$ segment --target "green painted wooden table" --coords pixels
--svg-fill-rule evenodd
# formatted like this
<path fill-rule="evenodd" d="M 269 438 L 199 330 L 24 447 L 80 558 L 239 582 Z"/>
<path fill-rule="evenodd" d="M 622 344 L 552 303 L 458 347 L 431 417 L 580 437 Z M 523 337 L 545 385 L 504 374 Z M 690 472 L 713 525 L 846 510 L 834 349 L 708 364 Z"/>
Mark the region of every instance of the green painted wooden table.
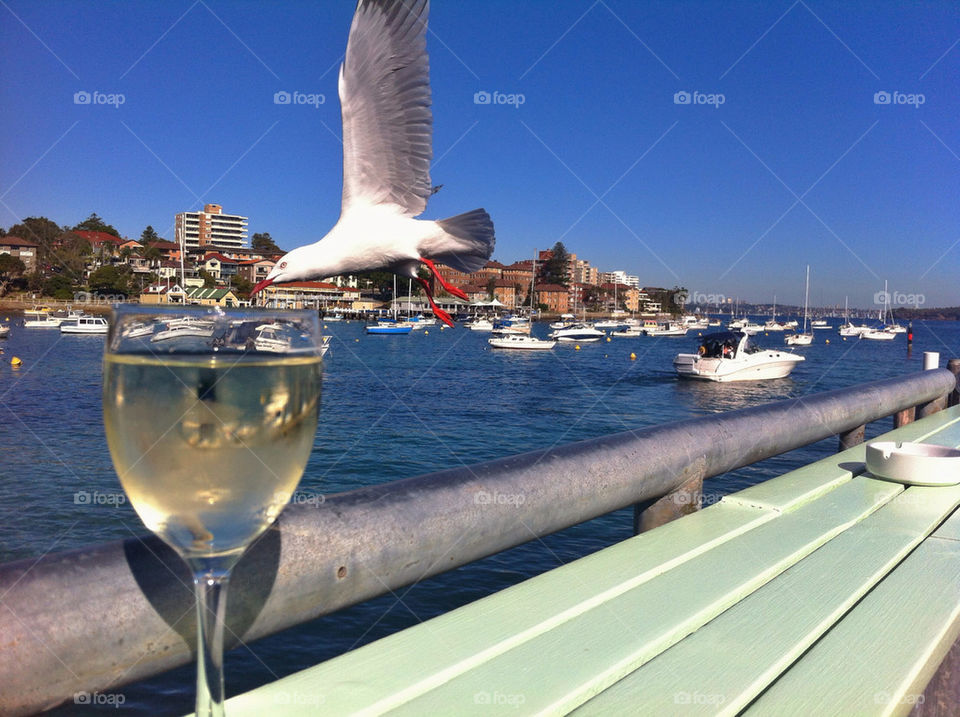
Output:
<path fill-rule="evenodd" d="M 907 715 L 960 631 L 960 487 L 908 487 L 866 474 L 861 445 L 730 496 L 698 512 L 312 668 L 228 700 L 229 715 L 298 714 L 606 714 Z M 886 434 L 885 438 L 960 447 L 960 406 Z"/>

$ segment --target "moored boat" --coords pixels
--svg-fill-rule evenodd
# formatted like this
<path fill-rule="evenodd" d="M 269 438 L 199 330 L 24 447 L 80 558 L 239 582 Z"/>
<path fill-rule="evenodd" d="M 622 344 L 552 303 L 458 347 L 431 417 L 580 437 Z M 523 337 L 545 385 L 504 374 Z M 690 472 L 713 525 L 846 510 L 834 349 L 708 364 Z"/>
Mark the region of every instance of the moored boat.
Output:
<path fill-rule="evenodd" d="M 606 336 L 605 332 L 596 329 L 584 323 L 576 323 L 550 333 L 549 337 L 558 341 L 567 342 L 595 342 L 600 340 Z"/>
<path fill-rule="evenodd" d="M 696 354 L 678 354 L 672 363 L 679 377 L 721 382 L 764 380 L 782 378 L 790 374 L 797 363 L 804 361 L 804 357 L 782 350 L 761 349 L 750 344 L 748 335 L 742 332 L 736 331 L 710 334 L 702 337 Z"/>
<path fill-rule="evenodd" d="M 538 339 L 525 334 L 513 333 L 496 335 L 487 340 L 489 345 L 496 348 L 526 350 L 545 350 L 552 349 L 556 344 L 556 340 L 550 340 Z"/>
<path fill-rule="evenodd" d="M 62 334 L 107 334 L 109 325 L 106 319 L 96 316 L 80 316 L 73 319 L 64 321 L 59 325 L 59 329 Z"/>

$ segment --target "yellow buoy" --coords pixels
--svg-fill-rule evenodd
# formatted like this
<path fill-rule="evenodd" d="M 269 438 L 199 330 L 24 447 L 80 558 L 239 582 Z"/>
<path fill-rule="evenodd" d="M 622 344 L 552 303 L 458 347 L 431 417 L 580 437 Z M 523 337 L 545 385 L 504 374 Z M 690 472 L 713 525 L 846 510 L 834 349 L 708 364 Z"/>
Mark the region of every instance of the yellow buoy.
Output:
<path fill-rule="evenodd" d="M 636 360 L 637 357 L 635 353 L 631 352 L 630 356 L 630 360 Z"/>
<path fill-rule="evenodd" d="M 828 340 L 827 338 L 825 341 L 826 344 L 829 344 L 830 342 L 829 338 Z"/>
<path fill-rule="evenodd" d="M 361 340 L 358 338 L 354 340 L 356 341 L 354 342 L 358 342 Z"/>
<path fill-rule="evenodd" d="M 429 334 L 429 331 L 428 330 L 424 330 L 424 334 L 427 335 Z"/>
<path fill-rule="evenodd" d="M 606 339 L 607 342 L 610 342 L 611 340 L 612 339 L 608 336 Z"/>
<path fill-rule="evenodd" d="M 323 326 L 324 329 L 328 329 L 328 326 L 326 325 Z"/>
<path fill-rule="evenodd" d="M 22 360 L 18 357 L 14 356 L 11 360 L 11 366 L 16 367 L 18 367 L 22 365 Z"/>
<path fill-rule="evenodd" d="M 580 345 L 578 344 L 576 345 L 575 346 L 575 350 L 580 350 Z"/>

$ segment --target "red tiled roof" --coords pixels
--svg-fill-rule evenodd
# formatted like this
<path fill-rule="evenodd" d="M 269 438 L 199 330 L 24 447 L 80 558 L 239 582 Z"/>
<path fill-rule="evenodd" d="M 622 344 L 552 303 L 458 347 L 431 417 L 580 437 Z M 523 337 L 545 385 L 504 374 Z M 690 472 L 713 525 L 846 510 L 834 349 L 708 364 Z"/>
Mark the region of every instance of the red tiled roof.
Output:
<path fill-rule="evenodd" d="M 261 262 L 266 262 L 274 264 L 276 263 L 273 260 L 262 258 L 258 259 L 254 259 L 244 260 L 238 262 L 239 265 L 254 265 Z"/>
<path fill-rule="evenodd" d="M 269 288 L 307 288 L 330 289 L 338 290 L 342 289 L 333 283 L 307 281 L 305 282 L 293 282 L 275 285 Z M 348 287 L 344 287 L 344 291 L 359 291 L 356 289 L 351 289 Z"/>
<path fill-rule="evenodd" d="M 204 261 L 209 261 L 212 257 L 218 260 L 222 263 L 238 264 L 238 261 L 225 256 L 217 252 L 208 252 L 203 258 Z"/>
<path fill-rule="evenodd" d="M 8 235 L 9 236 L 0 237 L 0 246 L 12 246 L 35 247 L 39 246 L 37 243 L 14 236 Z"/>
<path fill-rule="evenodd" d="M 566 293 L 568 292 L 568 288 L 562 285 L 556 284 L 543 284 L 535 286 L 535 291 L 548 292 L 561 292 Z"/>

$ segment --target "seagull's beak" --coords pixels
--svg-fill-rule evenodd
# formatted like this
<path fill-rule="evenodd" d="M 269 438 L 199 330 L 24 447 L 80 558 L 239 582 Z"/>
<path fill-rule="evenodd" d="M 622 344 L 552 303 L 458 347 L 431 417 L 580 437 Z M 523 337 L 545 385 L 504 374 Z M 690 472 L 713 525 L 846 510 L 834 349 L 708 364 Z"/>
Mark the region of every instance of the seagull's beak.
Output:
<path fill-rule="evenodd" d="M 268 278 L 257 283 L 254 287 L 250 293 L 251 297 L 267 287 L 273 283 L 273 279 Z"/>

